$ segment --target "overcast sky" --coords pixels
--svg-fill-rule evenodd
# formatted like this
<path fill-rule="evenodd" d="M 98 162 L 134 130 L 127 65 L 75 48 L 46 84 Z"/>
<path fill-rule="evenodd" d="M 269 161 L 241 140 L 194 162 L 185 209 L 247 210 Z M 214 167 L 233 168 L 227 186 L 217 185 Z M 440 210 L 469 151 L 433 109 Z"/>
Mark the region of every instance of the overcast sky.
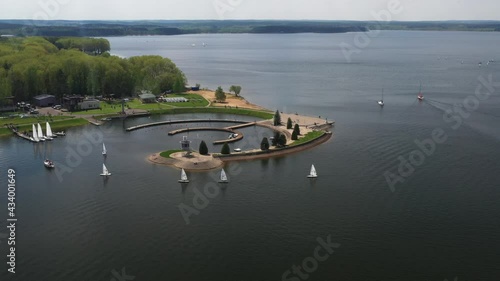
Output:
<path fill-rule="evenodd" d="M 391 20 L 415 21 L 422 20 L 500 20 L 500 0 L 139 0 L 0 0 L 0 19 L 56 19 L 79 20 L 93 20 L 97 19 L 114 20 L 160 19 L 164 20 L 181 19 L 296 19 L 331 20 L 374 20 L 373 14 L 382 10 L 390 11 L 387 5 L 392 2 L 400 3 L 402 9 L 391 12 Z"/>

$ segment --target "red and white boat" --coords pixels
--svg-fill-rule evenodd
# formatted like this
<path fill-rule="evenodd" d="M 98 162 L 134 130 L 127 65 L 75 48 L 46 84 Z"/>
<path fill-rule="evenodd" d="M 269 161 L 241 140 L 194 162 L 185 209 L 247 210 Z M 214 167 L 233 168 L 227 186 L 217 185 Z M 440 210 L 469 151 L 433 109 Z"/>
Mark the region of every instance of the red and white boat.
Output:
<path fill-rule="evenodd" d="M 424 99 L 424 97 L 421 90 L 422 88 L 421 82 L 420 84 L 420 88 L 419 93 L 417 97 L 417 98 L 419 101 L 423 101 Z"/>

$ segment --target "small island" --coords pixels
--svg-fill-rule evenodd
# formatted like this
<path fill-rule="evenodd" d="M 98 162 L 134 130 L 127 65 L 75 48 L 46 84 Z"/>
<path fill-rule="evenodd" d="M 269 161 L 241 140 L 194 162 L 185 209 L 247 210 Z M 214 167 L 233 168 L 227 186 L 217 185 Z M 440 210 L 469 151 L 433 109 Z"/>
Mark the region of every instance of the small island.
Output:
<path fill-rule="evenodd" d="M 319 117 L 302 116 L 297 113 L 291 114 L 277 111 L 273 114 L 268 110 L 247 101 L 240 96 L 223 93 L 227 96 L 223 102 L 217 102 L 217 96 L 221 89 L 214 91 L 205 90 L 198 93 L 214 107 L 228 110 L 233 109 L 246 110 L 249 116 L 251 112 L 267 112 L 272 117 L 261 121 L 249 122 L 234 120 L 190 120 L 158 122 L 131 127 L 126 131 L 132 131 L 153 126 L 157 126 L 179 122 L 186 123 L 194 122 L 198 123 L 207 122 L 234 122 L 240 124 L 223 128 L 211 127 L 189 128 L 169 132 L 169 135 L 190 131 L 204 130 L 208 131 L 213 130 L 218 131 L 223 130 L 231 132 L 234 137 L 226 140 L 215 141 L 214 144 L 224 144 L 220 153 L 208 154 L 208 151 L 195 151 L 189 147 L 187 151 L 179 150 L 170 150 L 149 155 L 148 160 L 156 164 L 171 166 L 190 171 L 215 169 L 223 166 L 224 162 L 253 160 L 286 155 L 312 148 L 325 142 L 331 138 L 332 134 L 329 130 L 335 122 Z M 273 141 L 266 138 L 262 140 L 260 149 L 232 152 L 226 146 L 228 142 L 239 141 L 245 137 L 235 129 L 248 126 L 259 126 L 271 129 L 274 133 Z"/>

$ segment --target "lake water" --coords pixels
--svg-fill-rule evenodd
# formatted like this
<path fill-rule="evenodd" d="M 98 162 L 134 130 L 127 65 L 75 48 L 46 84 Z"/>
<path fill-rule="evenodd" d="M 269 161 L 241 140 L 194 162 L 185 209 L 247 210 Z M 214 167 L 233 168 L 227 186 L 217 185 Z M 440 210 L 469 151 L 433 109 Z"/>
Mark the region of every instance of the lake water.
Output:
<path fill-rule="evenodd" d="M 150 118 L 115 120 L 101 127 L 88 126 L 70 129 L 66 137 L 43 144 L 33 144 L 13 137 L 0 139 L 0 159 L 2 186 L 6 187 L 6 168 L 15 168 L 17 176 L 17 272 L 15 279 L 2 268 L 1 280 L 133 280 L 204 280 L 281 280 L 284 273 L 313 255 L 319 238 L 341 244 L 330 256 L 307 273 L 308 280 L 454 280 L 496 280 L 500 275 L 500 206 L 499 85 L 488 89 L 480 80 L 500 81 L 500 33 L 410 32 L 391 31 L 374 36 L 366 47 L 359 49 L 347 60 L 340 46 L 343 42 L 353 46 L 356 34 L 228 35 L 207 35 L 128 37 L 109 38 L 113 54 L 125 57 L 148 54 L 169 57 L 184 71 L 190 83 L 213 89 L 220 85 L 227 89 L 231 84 L 242 85 L 242 95 L 254 103 L 283 111 L 325 117 L 336 122 L 332 140 L 312 150 L 280 158 L 229 164 L 226 168 L 231 182 L 224 188 L 214 187 L 216 173 L 189 173 L 191 182 L 186 188 L 178 185 L 179 170 L 148 163 L 145 159 L 151 153 L 178 147 L 181 136 L 168 136 L 167 132 L 186 125 L 156 127 L 127 133 L 122 129 L 133 125 L 162 120 L 203 117 L 254 120 L 247 117 L 216 115 L 155 116 Z M 205 187 L 216 194 L 186 223 L 179 209 L 181 203 L 194 208 L 206 202 L 192 201 Z M 416 162 L 413 173 L 406 172 L 391 190 L 384 173 L 398 174 L 399 156 Z M 232 147 L 254 148 L 263 136 L 271 136 L 270 132 L 261 128 L 242 129 L 247 138 Z M 431 151 L 416 153 L 417 142 L 431 139 L 436 129 L 447 137 Z M 208 143 L 228 137 L 226 133 L 199 132 L 188 135 L 196 148 L 202 139 Z M 105 163 L 113 174 L 107 181 L 99 176 L 102 163 L 101 136 L 109 149 Z M 67 167 L 65 174 L 46 170 L 41 163 L 46 156 Z M 306 178 L 311 164 L 315 164 L 320 177 L 313 182 Z M 426 100 L 422 103 L 415 100 L 421 83 Z M 7 205 L 7 190 L 0 190 L 1 207 Z M 6 262 L 7 245 L 4 239 L 0 245 L 0 252 Z M 305 280 L 305 275 L 288 274 L 288 280 Z M 385 108 L 376 105 L 384 88 Z M 481 100 L 473 98 L 478 86 L 481 94 Z M 447 109 L 457 112 L 443 119 Z M 81 156 L 67 158 L 74 151 Z M 221 147 L 208 145 L 213 152 Z"/>

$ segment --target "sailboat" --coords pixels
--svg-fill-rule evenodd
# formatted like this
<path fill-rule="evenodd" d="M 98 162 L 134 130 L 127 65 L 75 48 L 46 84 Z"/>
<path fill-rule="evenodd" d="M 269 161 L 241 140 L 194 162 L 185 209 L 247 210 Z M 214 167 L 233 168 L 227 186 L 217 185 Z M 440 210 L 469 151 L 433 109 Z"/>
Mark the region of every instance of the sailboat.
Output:
<path fill-rule="evenodd" d="M 222 169 L 220 176 L 219 184 L 220 183 L 227 183 L 229 182 L 227 178 L 227 176 L 224 169 Z"/>
<path fill-rule="evenodd" d="M 46 134 L 45 139 L 48 140 L 53 140 L 52 134 L 50 126 L 48 122 L 46 122 Z"/>
<path fill-rule="evenodd" d="M 38 130 L 37 135 L 38 133 L 38 139 L 39 137 L 40 141 L 45 141 L 45 137 L 43 135 L 42 129 L 39 123 L 37 124 Z"/>
<path fill-rule="evenodd" d="M 38 137 L 37 131 L 34 124 L 32 124 L 32 129 L 33 135 L 32 137 L 34 142 L 40 142 L 40 139 Z"/>
<path fill-rule="evenodd" d="M 378 101 L 378 103 L 382 108 L 384 106 L 383 95 L 384 95 L 384 91 L 382 89 L 382 99 Z"/>
<path fill-rule="evenodd" d="M 102 155 L 106 156 L 107 155 L 107 151 L 104 143 L 103 142 Z"/>
<path fill-rule="evenodd" d="M 310 174 L 306 177 L 311 178 L 317 178 L 317 173 L 314 165 L 312 165 L 311 167 Z"/>
<path fill-rule="evenodd" d="M 53 133 L 51 129 L 50 125 L 47 121 L 46 124 L 46 136 L 51 139 L 55 138 L 58 136 L 54 134 Z"/>
<path fill-rule="evenodd" d="M 424 99 L 424 97 L 421 90 L 422 88 L 422 86 L 420 82 L 420 87 L 418 96 L 417 97 L 419 101 L 425 100 Z"/>
<path fill-rule="evenodd" d="M 187 177 L 186 173 L 184 169 L 182 169 L 181 172 L 181 179 L 177 181 L 180 183 L 189 183 L 189 181 Z"/>
<path fill-rule="evenodd" d="M 104 163 L 103 166 L 103 170 L 101 174 L 99 175 L 104 176 L 110 176 L 111 174 L 108 170 L 106 166 L 105 165 Z"/>

